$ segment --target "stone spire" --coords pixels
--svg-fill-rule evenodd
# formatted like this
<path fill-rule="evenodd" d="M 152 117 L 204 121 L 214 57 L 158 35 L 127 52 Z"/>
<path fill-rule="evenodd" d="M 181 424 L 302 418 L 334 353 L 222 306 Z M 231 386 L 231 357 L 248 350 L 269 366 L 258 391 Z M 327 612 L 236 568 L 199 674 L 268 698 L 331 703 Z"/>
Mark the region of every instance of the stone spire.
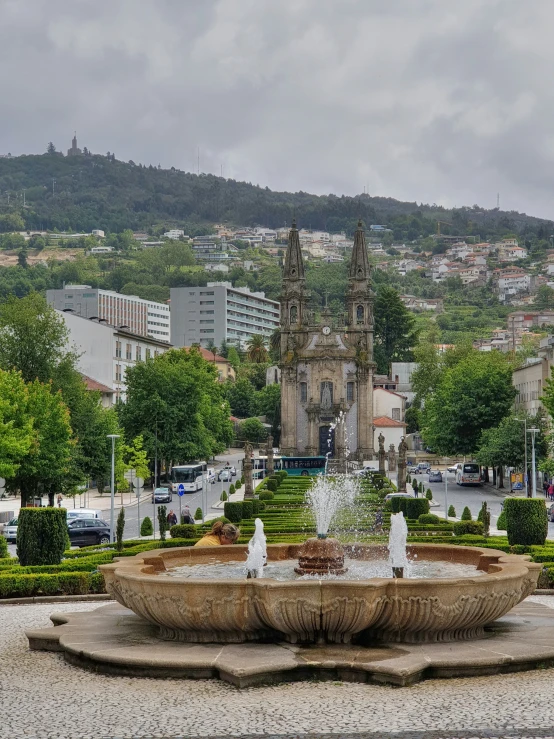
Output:
<path fill-rule="evenodd" d="M 370 280 L 371 273 L 365 240 L 365 235 L 361 220 L 359 220 L 357 229 L 355 233 L 353 249 L 350 267 L 349 276 L 349 280 Z"/>
<path fill-rule="evenodd" d="M 305 279 L 305 274 L 303 260 L 300 246 L 299 235 L 295 220 L 293 220 L 291 229 L 289 233 L 288 244 L 285 259 L 283 278 L 286 281 L 300 281 Z"/>

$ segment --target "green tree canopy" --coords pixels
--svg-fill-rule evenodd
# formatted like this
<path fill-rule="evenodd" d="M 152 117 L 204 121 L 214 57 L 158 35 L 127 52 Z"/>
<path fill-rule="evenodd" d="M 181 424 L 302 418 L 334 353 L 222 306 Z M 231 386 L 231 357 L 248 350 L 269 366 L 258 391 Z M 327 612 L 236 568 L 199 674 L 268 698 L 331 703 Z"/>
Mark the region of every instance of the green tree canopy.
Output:
<path fill-rule="evenodd" d="M 378 290 L 375 300 L 374 308 L 375 322 L 375 345 L 374 357 L 377 364 L 378 373 L 388 374 L 391 361 L 411 361 L 413 357 L 413 348 L 417 341 L 417 333 L 414 316 L 406 308 L 402 302 L 397 291 L 391 287 L 383 285 Z"/>
<path fill-rule="evenodd" d="M 19 372 L 0 371 L 0 476 L 6 478 L 14 477 L 20 465 L 21 460 L 28 454 L 35 439 L 33 420 L 28 412 L 29 395 L 28 390 Z"/>
<path fill-rule="evenodd" d="M 482 432 L 496 426 L 509 411 L 516 392 L 511 382 L 512 368 L 506 357 L 497 352 L 485 353 L 474 350 L 453 367 L 444 371 L 435 390 L 427 399 L 421 414 L 422 435 L 427 445 L 437 453 L 452 455 L 470 455 L 477 451 Z"/>

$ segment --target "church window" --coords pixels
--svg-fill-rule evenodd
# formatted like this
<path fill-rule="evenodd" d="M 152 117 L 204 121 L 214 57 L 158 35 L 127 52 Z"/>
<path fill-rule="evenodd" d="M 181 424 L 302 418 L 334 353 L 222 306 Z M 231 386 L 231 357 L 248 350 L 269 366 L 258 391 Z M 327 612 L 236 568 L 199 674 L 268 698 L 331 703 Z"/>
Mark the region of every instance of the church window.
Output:
<path fill-rule="evenodd" d="M 320 388 L 320 400 L 321 408 L 327 410 L 332 409 L 333 399 L 333 382 L 326 381 L 321 383 Z"/>
<path fill-rule="evenodd" d="M 356 317 L 357 323 L 363 323 L 364 321 L 364 308 L 362 305 L 358 305 L 356 311 Z"/>
<path fill-rule="evenodd" d="M 298 308 L 296 305 L 292 305 L 290 309 L 290 323 L 293 324 L 297 323 L 298 317 Z"/>
<path fill-rule="evenodd" d="M 392 411 L 392 419 L 398 421 L 400 421 L 400 408 L 393 408 Z"/>
<path fill-rule="evenodd" d="M 307 402 L 307 383 L 305 382 L 300 382 L 300 401 L 303 402 Z"/>
<path fill-rule="evenodd" d="M 350 402 L 354 401 L 354 382 L 347 382 L 347 401 L 351 401 Z"/>

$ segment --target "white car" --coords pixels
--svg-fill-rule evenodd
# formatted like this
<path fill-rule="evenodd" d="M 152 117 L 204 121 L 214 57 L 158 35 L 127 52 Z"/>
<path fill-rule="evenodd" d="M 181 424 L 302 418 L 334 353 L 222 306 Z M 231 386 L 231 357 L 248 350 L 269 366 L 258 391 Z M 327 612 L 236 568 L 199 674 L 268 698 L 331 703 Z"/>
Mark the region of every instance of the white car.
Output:
<path fill-rule="evenodd" d="M 208 468 L 207 473 L 207 478 L 209 483 L 214 484 L 215 484 L 216 480 L 216 476 L 215 469 L 213 468 Z"/>
<path fill-rule="evenodd" d="M 385 496 L 384 501 L 386 502 L 391 500 L 394 498 L 406 498 L 413 499 L 415 496 L 409 493 L 390 493 Z"/>
<path fill-rule="evenodd" d="M 218 474 L 218 480 L 220 481 L 224 481 L 228 482 L 232 481 L 232 473 L 230 469 L 225 468 L 225 469 L 220 470 Z"/>
<path fill-rule="evenodd" d="M 236 476 L 237 472 L 236 471 L 236 467 L 232 465 L 228 464 L 227 464 L 224 469 L 230 471 L 230 472 L 233 477 Z"/>
<path fill-rule="evenodd" d="M 17 531 L 18 519 L 13 517 L 8 523 L 4 525 L 3 535 L 9 543 L 16 543 Z"/>
<path fill-rule="evenodd" d="M 89 519 L 93 518 L 102 519 L 104 512 L 100 510 L 94 509 L 76 508 L 78 509 L 71 509 L 67 510 L 67 520 L 68 524 L 71 520 L 87 518 Z"/>

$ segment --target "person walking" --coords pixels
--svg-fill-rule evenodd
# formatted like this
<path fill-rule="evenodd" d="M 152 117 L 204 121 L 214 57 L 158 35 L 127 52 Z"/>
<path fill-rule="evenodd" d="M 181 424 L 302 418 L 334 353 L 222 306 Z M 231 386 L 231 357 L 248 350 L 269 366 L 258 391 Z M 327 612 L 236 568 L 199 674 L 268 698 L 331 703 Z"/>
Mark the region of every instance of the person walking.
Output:
<path fill-rule="evenodd" d="M 554 486 L 551 481 L 550 485 L 549 483 L 548 492 L 548 496 L 550 500 L 553 500 L 554 498 Z"/>
<path fill-rule="evenodd" d="M 61 508 L 62 502 L 62 495 L 60 492 L 57 497 L 57 503 L 59 508 Z"/>
<path fill-rule="evenodd" d="M 194 518 L 192 515 L 188 505 L 185 505 L 183 510 L 182 513 L 182 523 L 187 524 L 194 524 L 195 522 Z"/>
<path fill-rule="evenodd" d="M 177 517 L 173 510 L 170 510 L 167 516 L 167 521 L 169 525 L 169 526 L 176 525 L 178 522 Z"/>
<path fill-rule="evenodd" d="M 417 480 L 414 477 L 412 480 L 412 486 L 414 494 L 417 499 L 418 495 L 419 488 Z"/>

